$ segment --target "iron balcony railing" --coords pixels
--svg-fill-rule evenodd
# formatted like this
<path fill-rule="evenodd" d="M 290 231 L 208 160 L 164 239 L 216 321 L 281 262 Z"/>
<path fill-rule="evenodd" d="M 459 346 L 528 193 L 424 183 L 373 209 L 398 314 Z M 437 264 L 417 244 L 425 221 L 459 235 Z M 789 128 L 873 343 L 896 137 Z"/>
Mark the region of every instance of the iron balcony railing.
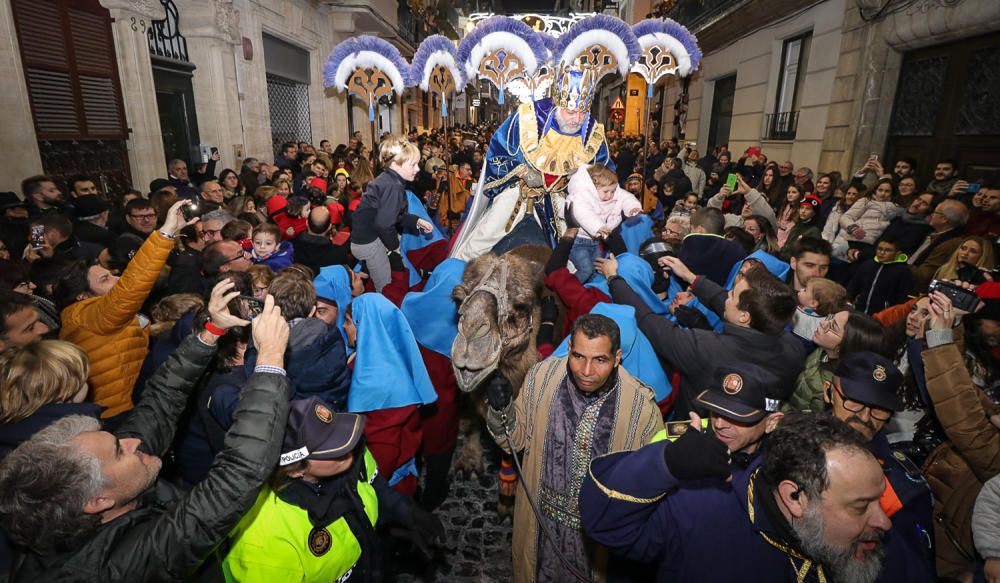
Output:
<path fill-rule="evenodd" d="M 765 115 L 764 126 L 764 139 L 769 140 L 794 140 L 796 135 L 799 111 L 792 111 L 790 112 L 782 112 Z"/>

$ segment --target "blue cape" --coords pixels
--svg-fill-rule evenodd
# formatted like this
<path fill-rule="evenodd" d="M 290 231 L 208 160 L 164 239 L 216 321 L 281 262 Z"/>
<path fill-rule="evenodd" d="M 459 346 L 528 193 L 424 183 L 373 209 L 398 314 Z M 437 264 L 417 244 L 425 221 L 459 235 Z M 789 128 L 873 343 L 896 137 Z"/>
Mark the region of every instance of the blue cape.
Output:
<path fill-rule="evenodd" d="M 352 315 L 357 331 L 357 344 L 350 392 L 348 396 L 348 412 L 359 413 L 401 407 L 414 404 L 427 404 L 436 401 L 437 396 L 427 372 L 409 324 L 400 310 L 381 294 L 365 293 L 353 300 Z"/>
<path fill-rule="evenodd" d="M 415 286 L 421 279 L 421 275 L 412 265 L 407 256 L 408 252 L 425 247 L 431 244 L 444 239 L 435 222 L 428 214 L 420 199 L 412 191 L 407 191 L 408 207 L 408 213 L 418 216 L 436 226 L 431 233 L 426 233 L 403 231 L 400 240 L 400 249 L 403 261 L 409 271 L 409 286 Z"/>
<path fill-rule="evenodd" d="M 636 255 L 627 253 L 616 257 L 619 263 L 618 274 L 627 281 L 632 290 L 639 295 L 654 312 L 661 315 L 669 313 L 668 304 L 661 300 L 653 290 L 654 272 L 648 262 Z"/>
<path fill-rule="evenodd" d="M 638 328 L 635 318 L 635 310 L 630 306 L 602 303 L 597 303 L 590 313 L 604 315 L 615 321 L 620 329 L 622 355 L 622 366 L 631 374 L 653 389 L 658 402 L 669 396 L 672 391 L 672 387 L 650 342 Z M 553 357 L 564 357 L 568 355 L 568 338 L 567 336 L 552 354 Z"/>
<path fill-rule="evenodd" d="M 645 241 L 653 237 L 653 219 L 648 215 L 640 213 L 639 215 L 622 221 L 621 232 L 623 238 L 628 252 L 635 255 L 639 254 L 641 244 Z"/>
<path fill-rule="evenodd" d="M 351 304 L 353 298 L 350 275 L 346 266 L 340 265 L 329 265 L 321 268 L 320 272 L 313 282 L 316 291 L 317 297 L 336 302 L 338 307 L 336 323 L 341 332 L 345 347 L 347 346 L 347 338 L 343 328 L 346 308 Z"/>
<path fill-rule="evenodd" d="M 401 310 L 411 326 L 418 344 L 449 358 L 452 344 L 457 333 L 458 313 L 457 307 L 451 297 L 454 287 L 460 283 L 466 264 L 463 260 L 451 258 L 446 260 L 437 266 L 429 278 L 423 291 L 408 293 L 402 302 Z"/>
<path fill-rule="evenodd" d="M 595 289 L 603 293 L 611 299 L 611 294 L 608 281 L 601 273 L 595 271 L 591 279 L 583 286 L 586 287 Z"/>

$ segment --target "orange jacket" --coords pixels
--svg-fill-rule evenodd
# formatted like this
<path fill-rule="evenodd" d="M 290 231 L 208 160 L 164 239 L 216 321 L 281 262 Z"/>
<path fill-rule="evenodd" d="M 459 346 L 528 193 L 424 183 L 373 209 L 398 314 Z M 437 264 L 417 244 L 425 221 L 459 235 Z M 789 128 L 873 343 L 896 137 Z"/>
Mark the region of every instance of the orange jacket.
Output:
<path fill-rule="evenodd" d="M 90 377 L 91 401 L 107 408 L 102 417 L 110 417 L 133 409 L 132 391 L 148 352 L 148 329 L 141 328 L 137 314 L 148 296 L 174 245 L 173 241 L 155 232 L 149 236 L 133 258 L 119 280 L 107 294 L 79 301 L 63 309 L 60 339 L 74 343 L 86 352 L 90 361 Z"/>

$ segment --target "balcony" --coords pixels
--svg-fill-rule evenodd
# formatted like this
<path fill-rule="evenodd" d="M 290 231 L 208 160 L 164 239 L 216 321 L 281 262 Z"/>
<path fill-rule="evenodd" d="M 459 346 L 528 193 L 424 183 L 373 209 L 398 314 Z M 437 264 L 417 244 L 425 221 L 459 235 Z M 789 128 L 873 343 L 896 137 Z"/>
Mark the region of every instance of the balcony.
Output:
<path fill-rule="evenodd" d="M 799 114 L 799 111 L 793 111 L 768 114 L 766 114 L 764 119 L 763 140 L 784 140 L 789 141 L 795 139 Z"/>

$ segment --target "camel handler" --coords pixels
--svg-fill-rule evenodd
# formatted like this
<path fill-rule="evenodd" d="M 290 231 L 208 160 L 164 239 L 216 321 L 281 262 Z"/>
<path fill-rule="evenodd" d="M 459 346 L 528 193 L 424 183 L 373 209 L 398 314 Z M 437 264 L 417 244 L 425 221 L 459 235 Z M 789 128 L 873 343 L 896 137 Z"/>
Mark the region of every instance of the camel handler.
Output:
<path fill-rule="evenodd" d="M 492 250 L 499 253 L 525 243 L 546 243 L 552 248 L 565 227 L 556 217 L 561 216 L 569 176 L 583 164 L 599 163 L 615 169 L 609 155 L 603 125 L 594 120 L 590 114 L 597 78 L 593 69 L 582 64 L 561 69 L 552 88 L 552 97 L 521 105 L 494 133 L 487 151 L 478 188 L 450 256 L 468 261 Z"/>
<path fill-rule="evenodd" d="M 664 426 L 652 390 L 621 367 L 622 355 L 620 329 L 612 319 L 596 313 L 579 316 L 571 331 L 567 357 L 546 359 L 532 367 L 517 398 L 511 401 L 511 385 L 499 374 L 487 384 L 488 409 L 486 426 L 504 452 L 523 452 L 521 491 L 516 495 L 513 529 L 514 582 L 571 581 L 582 575 L 588 580 L 603 581 L 609 577 L 606 551 L 583 534 L 577 500 L 590 460 L 609 453 L 634 450 L 649 442 Z M 525 493 L 537 502 L 541 516 L 536 516 Z"/>

